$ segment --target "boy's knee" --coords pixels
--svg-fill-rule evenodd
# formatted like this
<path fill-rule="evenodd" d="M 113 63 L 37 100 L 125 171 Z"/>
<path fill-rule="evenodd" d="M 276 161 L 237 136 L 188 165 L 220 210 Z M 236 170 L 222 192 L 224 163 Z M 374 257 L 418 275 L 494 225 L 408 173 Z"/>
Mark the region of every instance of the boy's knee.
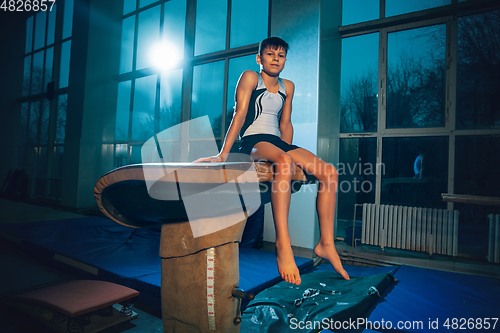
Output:
<path fill-rule="evenodd" d="M 282 153 L 276 160 L 275 162 L 276 164 L 275 169 L 280 170 L 284 173 L 291 173 L 293 172 L 294 164 L 293 157 L 286 153 Z"/>
<path fill-rule="evenodd" d="M 322 177 L 324 181 L 329 183 L 336 182 L 337 182 L 338 177 L 338 173 L 336 167 L 330 164 L 327 164 L 327 165 L 325 168 L 324 176 Z"/>
<path fill-rule="evenodd" d="M 290 155 L 286 153 L 282 153 L 276 158 L 275 163 L 278 167 L 285 166 L 291 166 L 293 163 L 293 159 Z"/>

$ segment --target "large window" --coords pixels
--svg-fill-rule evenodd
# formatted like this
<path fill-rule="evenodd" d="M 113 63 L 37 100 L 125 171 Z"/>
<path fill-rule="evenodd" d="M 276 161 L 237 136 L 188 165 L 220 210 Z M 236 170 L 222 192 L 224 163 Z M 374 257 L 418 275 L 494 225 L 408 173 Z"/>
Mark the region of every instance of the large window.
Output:
<path fill-rule="evenodd" d="M 386 120 L 387 128 L 440 127 L 444 127 L 445 109 L 445 84 L 446 80 L 445 47 L 446 27 L 444 23 L 432 26 L 392 32 L 388 33 L 387 59 Z"/>
<path fill-rule="evenodd" d="M 343 39 L 342 44 L 342 56 L 341 73 L 341 132 L 345 133 L 354 132 L 376 132 L 377 128 L 378 83 L 378 56 L 379 34 L 375 33 Z"/>
<path fill-rule="evenodd" d="M 155 134 L 184 121 L 203 116 L 209 117 L 215 139 L 220 147 L 232 117 L 234 102 L 234 90 L 239 76 L 244 69 L 258 70 L 255 60 L 258 42 L 268 36 L 269 20 L 268 14 L 269 0 L 260 0 L 251 2 L 240 0 L 192 0 L 148 1 L 125 0 L 123 11 L 120 70 L 116 78 L 119 82 L 115 134 L 115 166 L 141 162 L 140 148 L 145 141 Z M 186 158 L 191 158 L 200 154 L 212 134 L 193 131 L 189 135 L 190 142 L 197 142 L 190 149 Z"/>
<path fill-rule="evenodd" d="M 62 171 L 62 160 L 64 147 L 67 100 L 67 89 L 68 85 L 73 19 L 73 0 L 59 1 L 46 11 L 39 11 L 26 19 L 26 38 L 24 60 L 24 70 L 21 115 L 21 128 L 19 165 L 27 169 L 29 180 L 28 195 L 43 198 L 60 200 Z"/>
<path fill-rule="evenodd" d="M 477 14 L 464 16 L 458 19 L 457 82 L 457 106 L 456 129 L 477 129 L 500 128 L 500 102 L 498 92 L 500 88 L 500 52 L 499 48 L 500 32 L 500 10 Z"/>
<path fill-rule="evenodd" d="M 450 193 L 489 196 L 500 196 L 500 184 L 496 169 L 500 131 L 500 4 L 486 1 L 426 0 L 422 1 L 363 0 L 366 11 L 358 16 L 356 9 L 344 1 L 342 35 L 340 164 L 345 172 L 340 174 L 340 184 L 345 183 L 339 192 L 339 219 L 352 220 L 355 203 L 375 203 L 408 206 L 456 209 L 461 212 L 460 221 L 459 252 L 483 256 L 484 248 L 471 246 L 464 236 L 475 226 L 475 231 L 483 234 L 476 239 L 483 239 L 486 232 L 487 213 L 498 212 L 498 208 L 448 203 L 442 202 L 441 193 Z M 347 184 L 358 184 L 358 188 L 347 191 Z M 365 170 L 377 170 L 373 176 Z M 365 180 L 365 187 L 359 186 Z"/>

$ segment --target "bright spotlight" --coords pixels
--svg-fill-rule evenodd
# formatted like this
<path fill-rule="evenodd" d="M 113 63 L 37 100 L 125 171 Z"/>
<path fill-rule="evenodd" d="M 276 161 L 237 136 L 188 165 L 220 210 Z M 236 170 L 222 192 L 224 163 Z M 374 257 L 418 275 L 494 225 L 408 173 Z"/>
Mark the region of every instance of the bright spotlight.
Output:
<path fill-rule="evenodd" d="M 180 54 L 177 48 L 173 45 L 165 42 L 161 42 L 154 45 L 151 50 L 151 56 L 152 64 L 156 67 L 162 70 L 170 69 L 176 66 L 180 60 Z"/>

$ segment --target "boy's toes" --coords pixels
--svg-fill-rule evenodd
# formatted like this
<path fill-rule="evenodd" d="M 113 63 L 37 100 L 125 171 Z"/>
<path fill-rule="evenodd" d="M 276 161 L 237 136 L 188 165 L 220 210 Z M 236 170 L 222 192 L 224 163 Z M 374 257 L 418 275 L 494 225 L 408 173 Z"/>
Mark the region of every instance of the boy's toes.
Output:
<path fill-rule="evenodd" d="M 302 279 L 299 278 L 295 279 L 295 283 L 296 285 L 300 285 L 301 284 L 301 280 Z"/>

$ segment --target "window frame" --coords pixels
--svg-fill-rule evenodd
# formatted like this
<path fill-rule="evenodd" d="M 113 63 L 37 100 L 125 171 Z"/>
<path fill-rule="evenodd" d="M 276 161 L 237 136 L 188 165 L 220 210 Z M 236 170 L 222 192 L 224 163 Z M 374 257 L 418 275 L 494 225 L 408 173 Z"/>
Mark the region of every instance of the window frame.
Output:
<path fill-rule="evenodd" d="M 20 138 L 20 149 L 25 150 L 27 155 L 31 152 L 36 155 L 33 162 L 19 160 L 20 165 L 34 171 L 29 176 L 29 183 L 28 192 L 30 196 L 40 196 L 46 199 L 60 201 L 61 189 L 57 189 L 57 183 L 61 183 L 62 175 L 56 176 L 57 159 L 62 159 L 64 152 L 64 140 L 58 143 L 56 133 L 57 129 L 59 98 L 64 95 L 68 96 L 68 86 L 59 89 L 62 45 L 67 42 L 71 42 L 73 38 L 74 4 L 72 13 L 66 13 L 71 16 L 72 23 L 70 34 L 63 39 L 64 19 L 66 1 L 57 1 L 53 42 L 48 44 L 48 34 L 50 27 L 50 12 L 46 11 L 44 42 L 43 46 L 35 50 L 36 17 L 39 12 L 33 12 L 26 16 L 26 21 L 33 17 L 31 40 L 31 47 L 29 53 L 24 48 L 23 59 L 30 57 L 30 66 L 29 93 L 19 98 L 18 102 L 22 105 L 27 104 L 28 112 L 27 116 L 28 122 L 26 130 L 26 138 Z M 40 136 L 41 121 L 42 117 L 38 118 L 37 143 L 31 143 L 29 137 L 29 118 L 33 103 L 39 103 L 41 110 L 47 101 L 49 115 L 47 143 L 42 143 Z M 42 88 L 40 92 L 31 94 L 32 86 L 33 55 L 39 52 L 44 52 L 42 79 Z M 49 48 L 53 48 L 52 63 L 52 80 L 54 84 L 53 99 L 47 100 L 46 73 L 45 69 L 47 60 L 46 53 Z M 46 163 L 44 176 L 38 176 L 38 169 L 40 161 Z M 46 180 L 41 193 L 37 193 L 38 183 Z M 45 158 L 40 157 L 40 153 L 45 147 L 47 152 Z M 62 155 L 56 152 L 62 148 Z M 30 34 L 26 30 L 26 35 Z M 23 68 L 23 76 L 25 72 Z"/>
<path fill-rule="evenodd" d="M 380 0 L 380 19 L 338 27 L 342 39 L 373 33 L 379 33 L 378 94 L 377 131 L 364 133 L 354 132 L 344 132 L 339 135 L 339 139 L 360 138 L 368 138 L 373 137 L 377 139 L 377 163 L 382 163 L 383 138 L 400 137 L 445 136 L 449 138 L 448 157 L 448 186 L 447 193 L 453 194 L 455 190 L 455 138 L 459 136 L 480 135 L 500 135 L 500 129 L 456 129 L 457 66 L 458 32 L 458 18 L 500 9 L 500 3 L 489 0 L 468 1 L 460 2 L 452 0 L 452 4 L 397 16 L 385 17 L 385 0 Z M 443 127 L 416 128 L 387 128 L 386 92 L 387 88 L 387 60 L 388 34 L 392 32 L 401 31 L 435 25 L 438 24 L 446 24 L 446 45 L 445 62 L 446 66 L 445 101 L 445 123 Z M 375 204 L 381 204 L 382 174 L 377 172 L 375 188 Z M 454 202 L 447 202 L 447 209 L 454 210 Z"/>
<path fill-rule="evenodd" d="M 159 109 L 159 97 L 161 74 L 165 72 L 182 69 L 181 108 L 180 122 L 190 121 L 191 113 L 191 98 L 193 86 L 193 71 L 195 66 L 206 64 L 219 61 L 224 61 L 224 82 L 221 135 L 214 138 L 220 146 L 224 139 L 226 131 L 226 121 L 227 99 L 228 95 L 234 92 L 228 92 L 229 59 L 233 58 L 257 54 L 259 43 L 230 48 L 232 0 L 228 0 L 227 12 L 225 50 L 194 56 L 196 21 L 196 8 L 197 0 L 187 0 L 184 39 L 184 59 L 178 64 L 167 70 L 160 70 L 152 67 L 136 70 L 136 64 L 137 52 L 138 20 L 136 15 L 134 31 L 134 43 L 132 71 L 116 75 L 112 78 L 118 82 L 131 80 L 131 94 L 129 115 L 128 140 L 114 140 L 115 152 L 118 145 L 127 144 L 127 159 L 126 164 L 131 164 L 132 147 L 142 145 L 145 140 L 131 140 L 132 120 L 132 114 L 136 79 L 156 74 L 157 78 L 155 112 L 155 133 L 157 133 Z M 156 6 L 160 5 L 160 40 L 163 33 L 164 19 L 164 4 L 169 0 L 160 0 L 140 8 L 137 1 L 136 9 L 124 15 L 123 20 Z M 272 0 L 268 0 L 268 8 L 267 37 L 270 33 L 271 12 Z M 189 142 L 202 142 L 207 140 L 203 138 L 190 138 Z M 186 156 L 181 156 L 181 159 L 186 158 Z"/>

